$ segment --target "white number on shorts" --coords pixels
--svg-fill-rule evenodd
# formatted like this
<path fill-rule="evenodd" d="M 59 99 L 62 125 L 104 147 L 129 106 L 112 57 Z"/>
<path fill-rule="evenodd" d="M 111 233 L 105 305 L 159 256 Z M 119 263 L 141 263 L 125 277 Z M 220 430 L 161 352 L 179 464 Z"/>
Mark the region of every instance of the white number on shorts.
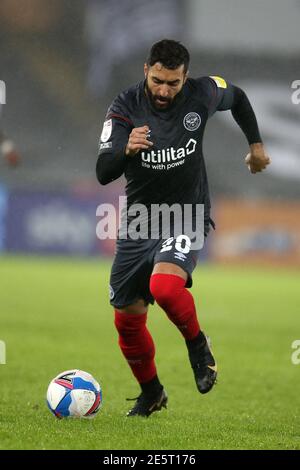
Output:
<path fill-rule="evenodd" d="M 180 235 L 176 238 L 175 249 L 178 251 L 182 253 L 186 254 L 190 251 L 191 245 L 191 241 L 189 237 L 185 235 Z M 183 247 L 182 245 L 183 243 Z"/>
<path fill-rule="evenodd" d="M 189 237 L 185 235 L 179 235 L 176 239 L 175 245 L 175 249 L 179 252 L 186 254 L 190 251 L 191 245 L 191 241 Z M 170 238 L 163 242 L 160 252 L 164 252 L 172 250 L 172 246 L 174 239 L 175 238 L 171 237 Z"/>
<path fill-rule="evenodd" d="M 173 237 L 172 237 L 168 239 L 163 242 L 162 247 L 160 251 L 161 252 L 163 252 L 168 251 L 172 249 L 172 243 L 174 239 Z"/>

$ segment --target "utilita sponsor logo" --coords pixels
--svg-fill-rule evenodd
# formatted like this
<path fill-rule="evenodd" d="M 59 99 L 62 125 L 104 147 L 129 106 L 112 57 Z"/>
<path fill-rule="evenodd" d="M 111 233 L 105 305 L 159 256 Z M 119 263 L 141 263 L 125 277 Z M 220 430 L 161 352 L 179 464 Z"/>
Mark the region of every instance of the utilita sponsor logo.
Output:
<path fill-rule="evenodd" d="M 163 164 L 177 161 L 183 159 L 188 155 L 195 152 L 197 141 L 191 138 L 187 143 L 185 147 L 183 147 L 176 149 L 172 147 L 155 151 L 153 150 L 150 152 L 142 152 L 141 154 L 142 162 L 150 164 Z"/>

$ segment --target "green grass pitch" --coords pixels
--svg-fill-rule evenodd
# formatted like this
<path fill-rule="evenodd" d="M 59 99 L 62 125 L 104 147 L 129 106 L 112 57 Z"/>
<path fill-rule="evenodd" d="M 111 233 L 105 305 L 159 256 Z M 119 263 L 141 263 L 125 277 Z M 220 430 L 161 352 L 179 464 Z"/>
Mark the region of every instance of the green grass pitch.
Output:
<path fill-rule="evenodd" d="M 118 348 L 112 313 L 108 300 L 108 282 L 110 262 L 81 260 L 14 257 L 1 257 L 0 262 L 0 339 L 6 343 L 7 363 L 0 366 L 0 449 L 145 449 L 150 450 L 183 449 L 300 449 L 300 365 L 292 365 L 291 358 L 293 341 L 300 338 L 300 277 L 297 271 L 200 266 L 195 273 L 193 290 L 200 322 L 211 337 L 219 368 L 219 381 L 213 391 L 203 397 L 197 392 L 188 360 L 184 342 L 176 329 L 157 306 L 150 308 L 149 325 L 156 344 L 159 376 L 169 395 L 169 408 L 146 418 L 126 419 L 125 414 L 130 405 L 124 398 L 138 395 L 139 391 Z M 49 381 L 59 372 L 72 368 L 80 368 L 93 374 L 102 385 L 104 399 L 103 408 L 94 420 L 57 420 L 46 408 L 45 395 Z"/>

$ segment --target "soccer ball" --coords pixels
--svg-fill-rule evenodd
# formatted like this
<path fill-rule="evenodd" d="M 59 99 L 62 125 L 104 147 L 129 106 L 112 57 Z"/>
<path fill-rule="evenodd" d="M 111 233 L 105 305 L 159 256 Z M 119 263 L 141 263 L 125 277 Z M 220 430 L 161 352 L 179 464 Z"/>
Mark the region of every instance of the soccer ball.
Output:
<path fill-rule="evenodd" d="M 47 404 L 50 410 L 57 418 L 72 417 L 82 417 L 91 418 L 95 416 L 99 410 L 102 404 L 102 391 L 99 384 L 90 373 L 75 369 L 63 372 L 53 379 L 50 383 L 47 392 Z"/>

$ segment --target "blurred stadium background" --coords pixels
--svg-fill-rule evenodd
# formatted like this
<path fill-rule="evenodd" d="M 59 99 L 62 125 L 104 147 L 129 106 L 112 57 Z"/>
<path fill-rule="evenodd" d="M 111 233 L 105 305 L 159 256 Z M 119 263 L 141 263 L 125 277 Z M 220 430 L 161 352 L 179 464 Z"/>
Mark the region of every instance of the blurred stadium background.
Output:
<path fill-rule="evenodd" d="M 32 415 L 35 414 L 34 446 L 93 448 L 97 444 L 87 435 L 62 434 L 62 428 L 51 426 L 38 407 L 48 381 L 61 370 L 73 367 L 85 368 L 104 381 L 106 406 L 98 441 L 104 446 L 163 446 L 171 448 L 244 447 L 272 447 L 299 448 L 299 419 L 293 405 L 296 395 L 297 368 L 290 365 L 291 342 L 299 336 L 300 194 L 300 105 L 292 102 L 292 81 L 300 79 L 300 49 L 299 44 L 300 0 L 258 0 L 246 1 L 188 0 L 0 0 L 0 78 L 6 85 L 6 104 L 0 105 L 0 131 L 13 141 L 21 157 L 19 164 L 0 157 L 0 340 L 7 342 L 7 365 L 0 370 L 3 380 L 0 413 L 0 448 L 29 448 L 32 444 Z M 204 148 L 217 231 L 211 233 L 200 264 L 194 289 L 196 298 L 204 307 L 205 322 L 213 332 L 223 369 L 223 385 L 209 401 L 210 407 L 203 409 L 197 426 L 193 419 L 199 412 L 196 402 L 185 416 L 190 425 L 183 429 L 181 399 L 176 380 L 186 393 L 194 393 L 191 376 L 180 375 L 175 367 L 184 367 L 180 339 L 174 329 L 165 336 L 166 320 L 161 316 L 152 322 L 161 350 L 175 361 L 171 372 L 162 360 L 163 374 L 173 373 L 170 387 L 173 395 L 174 440 L 168 441 L 168 430 L 158 416 L 149 444 L 133 441 L 138 434 L 117 421 L 123 437 L 118 441 L 111 440 L 116 422 L 112 419 L 122 399 L 116 377 L 121 377 L 126 393 L 131 394 L 133 385 L 126 367 L 119 371 L 122 359 L 118 350 L 108 300 L 108 275 L 115 242 L 96 239 L 96 207 L 103 202 L 117 203 L 124 187 L 122 178 L 104 188 L 99 186 L 95 174 L 99 136 L 107 107 L 117 93 L 143 78 L 143 66 L 150 44 L 164 37 L 178 38 L 191 50 L 191 76 L 220 75 L 245 89 L 255 109 L 263 138 L 273 162 L 266 172 L 252 176 L 243 161 L 249 146 L 229 113 L 219 113 L 208 123 Z M 201 420 L 210 423 L 206 441 L 199 444 Z M 99 342 L 101 346 L 101 362 L 91 368 L 99 354 Z M 155 441 L 156 432 L 162 441 Z"/>
<path fill-rule="evenodd" d="M 208 259 L 220 261 L 250 261 L 300 265 L 300 224 L 299 220 L 300 170 L 300 135 L 299 128 L 300 106 L 292 103 L 292 82 L 300 77 L 299 56 L 299 36 L 300 2 L 296 0 L 239 2 L 232 0 L 221 2 L 214 0 L 165 1 L 127 0 L 48 1 L 38 0 L 2 0 L 0 4 L 0 79 L 6 83 L 6 104 L 1 108 L 0 128 L 15 143 L 22 158 L 21 164 L 13 169 L 2 159 L 0 163 L 1 202 L 0 207 L 0 249 L 10 252 L 57 253 L 88 255 L 111 255 L 113 248 L 111 243 L 101 243 L 95 238 L 96 206 L 102 202 L 115 202 L 117 195 L 123 193 L 123 181 L 118 181 L 106 188 L 100 188 L 95 177 L 98 137 L 106 110 L 115 95 L 130 85 L 142 79 L 142 66 L 150 45 L 161 37 L 177 37 L 191 49 L 191 76 L 219 75 L 245 88 L 255 108 L 264 140 L 273 161 L 267 172 L 256 176 L 250 175 L 243 161 L 247 148 L 246 141 L 228 113 L 219 113 L 209 124 L 204 145 L 214 209 L 218 229 L 209 241 Z"/>

